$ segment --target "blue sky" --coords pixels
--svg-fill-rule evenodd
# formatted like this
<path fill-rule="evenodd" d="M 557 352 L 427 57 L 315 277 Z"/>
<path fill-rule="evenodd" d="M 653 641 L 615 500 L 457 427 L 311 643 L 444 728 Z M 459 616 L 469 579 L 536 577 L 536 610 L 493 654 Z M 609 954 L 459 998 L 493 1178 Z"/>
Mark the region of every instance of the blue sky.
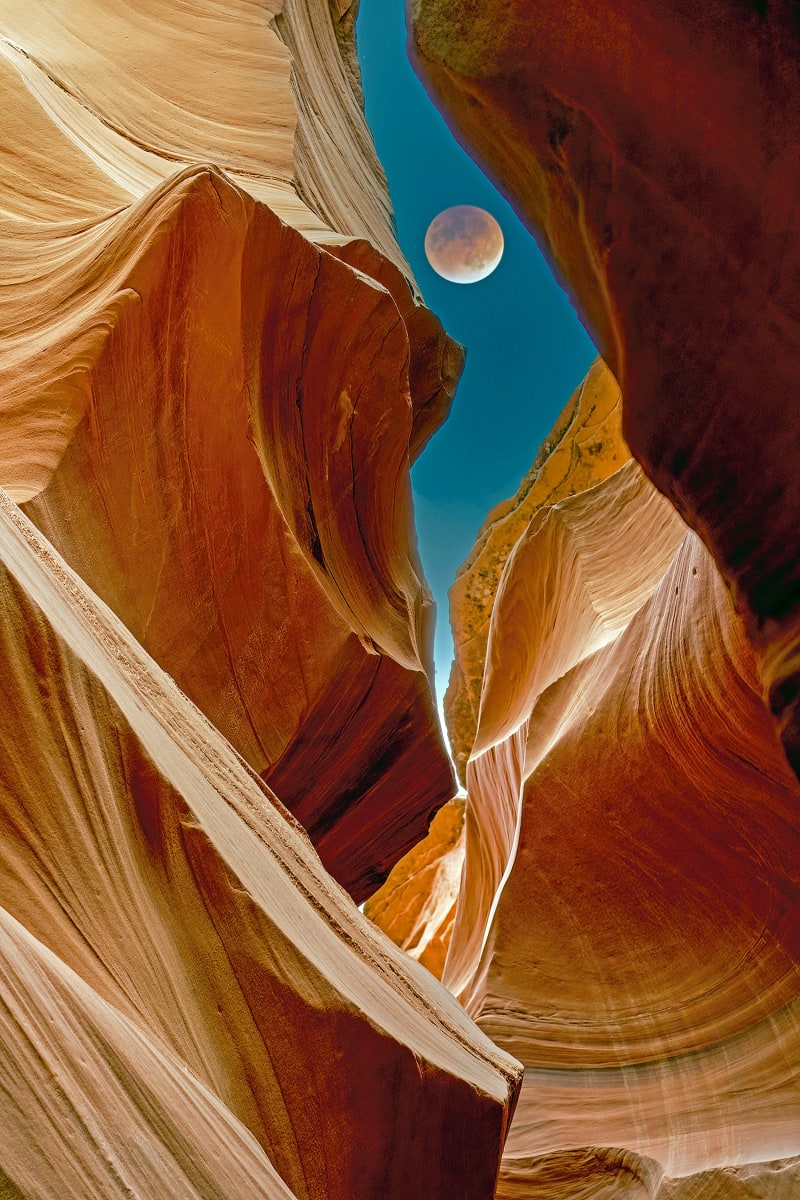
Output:
<path fill-rule="evenodd" d="M 467 348 L 466 364 L 450 416 L 424 452 L 412 472 L 420 553 L 438 608 L 435 655 L 439 701 L 447 684 L 452 651 L 446 593 L 490 508 L 513 494 L 574 387 L 579 383 L 597 353 L 564 293 L 554 280 L 533 239 L 492 184 L 458 144 L 415 75 L 407 59 L 404 0 L 360 0 L 357 35 L 368 121 L 388 180 L 397 223 L 398 238 L 428 305 L 441 319 L 448 333 Z M 505 254 L 498 268 L 487 280 L 463 286 L 442 280 L 429 266 L 423 251 L 427 226 L 440 210 L 458 204 L 477 204 L 492 213 L 504 228 Z"/>

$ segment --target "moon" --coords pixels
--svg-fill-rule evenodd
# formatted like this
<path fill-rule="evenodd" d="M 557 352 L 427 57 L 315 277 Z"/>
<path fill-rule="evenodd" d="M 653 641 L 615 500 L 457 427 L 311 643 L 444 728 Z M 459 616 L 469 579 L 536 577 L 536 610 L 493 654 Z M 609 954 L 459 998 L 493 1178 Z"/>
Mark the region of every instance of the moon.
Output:
<path fill-rule="evenodd" d="M 451 282 L 462 284 L 474 283 L 487 277 L 496 269 L 503 255 L 504 241 L 502 230 L 495 218 L 482 208 L 469 205 L 458 205 L 443 210 L 431 221 L 425 236 L 425 253 L 432 268 L 442 277 Z"/>

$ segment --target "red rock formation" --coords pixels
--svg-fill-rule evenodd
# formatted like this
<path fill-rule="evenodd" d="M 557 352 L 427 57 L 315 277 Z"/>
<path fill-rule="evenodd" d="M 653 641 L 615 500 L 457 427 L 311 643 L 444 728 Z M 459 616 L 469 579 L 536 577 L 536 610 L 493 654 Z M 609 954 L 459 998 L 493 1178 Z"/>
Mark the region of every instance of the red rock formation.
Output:
<path fill-rule="evenodd" d="M 464 360 L 464 349 L 443 334 L 441 323 L 428 309 L 416 302 L 409 280 L 386 258 L 377 254 L 370 242 L 363 240 L 351 240 L 340 246 L 330 246 L 331 253 L 373 278 L 388 290 L 396 304 L 407 330 L 410 351 L 409 372 L 409 387 L 413 409 L 412 428 L 409 443 L 409 455 L 412 462 L 418 457 L 432 435 L 448 415 Z"/>
<path fill-rule="evenodd" d="M 624 434 L 635 456 L 702 537 L 735 590 L 791 759 L 800 764 L 800 725 L 795 714 L 800 674 L 800 559 L 797 542 L 800 484 L 797 411 L 792 402 L 800 352 L 797 279 L 800 266 L 797 131 L 800 121 L 800 45 L 795 5 L 731 0 L 661 4 L 630 0 L 487 3 L 467 16 L 456 0 L 413 0 L 412 46 L 420 71 L 456 130 L 512 197 L 577 300 L 624 392 Z"/>
<path fill-rule="evenodd" d="M 332 872 L 358 900 L 372 892 L 453 790 L 428 686 L 432 608 L 414 548 L 408 466 L 448 409 L 462 357 L 418 299 L 391 231 L 388 201 L 359 107 L 348 0 L 147 2 L 146 13 L 116 0 L 43 1 L 36 13 L 14 0 L 0 11 L 0 94 L 3 98 L 0 479 L 25 512 L 0 495 L 0 652 L 6 713 L 0 758 L 1 1192 L 14 1198 L 261 1196 L 323 1200 L 487 1199 L 496 1195 L 561 1200 L 790 1200 L 798 1182 L 800 1023 L 800 830 L 797 783 L 782 755 L 767 689 L 792 754 L 799 631 L 796 431 L 788 408 L 795 353 L 796 31 L 788 5 L 545 2 L 467 9 L 448 0 L 417 0 L 417 50 L 465 131 L 545 238 L 617 377 L 597 365 L 518 496 L 491 520 L 453 598 L 463 629 L 452 714 L 469 793 L 463 836 L 458 803 L 447 807 L 366 908 L 399 943 L 440 971 L 481 1030 L 430 975 L 375 930 L 325 872 L 294 811 Z M 627 457 L 618 429 L 617 378 L 624 385 L 624 433 L 647 471 L 698 530 L 715 559 Z M 520 1101 L 500 1165 L 519 1074 L 510 1051 L 526 1065 Z"/>
<path fill-rule="evenodd" d="M 9 1200 L 101 1197 L 356 1200 L 491 1196 L 520 1072 L 428 973 L 391 945 L 353 905 L 374 890 L 454 790 L 430 695 L 432 606 L 415 551 L 408 468 L 451 401 L 462 355 L 417 298 L 392 232 L 388 199 L 358 102 L 346 1 L 195 3 L 43 0 L 36 10 L 11 0 L 0 10 L 0 96 L 2 103 L 0 485 L 0 580 L 0 659 L 5 710 L 0 766 L 0 1190 Z M 338 887 L 289 808 L 303 821 Z"/>
<path fill-rule="evenodd" d="M 537 507 L 506 562 L 493 602 L 477 730 L 467 769 L 466 857 L 444 978 L 487 1034 L 523 1062 L 527 1071 L 503 1159 L 498 1196 L 582 1200 L 597 1195 L 642 1200 L 724 1196 L 731 1163 L 744 1181 L 762 1178 L 754 1163 L 795 1154 L 800 1117 L 793 1081 L 800 1061 L 800 903 L 795 882 L 800 875 L 800 791 L 782 752 L 745 627 L 708 552 L 631 461 L 601 483 L 549 506 Z M 782 1200 L 792 1197 L 798 1174 L 788 1160 L 763 1171 L 766 1187 Z M 395 907 L 410 904 L 401 891 Z M 382 923 L 391 929 L 391 906 Z"/>
<path fill-rule="evenodd" d="M 362 900 L 421 832 L 453 786 L 435 728 L 427 678 L 430 604 L 409 545 L 408 445 L 412 410 L 401 392 L 390 409 L 384 402 L 409 353 L 405 326 L 388 294 L 309 243 L 219 176 L 194 170 L 163 186 L 133 211 L 105 224 L 100 261 L 129 263 L 123 277 L 82 322 L 60 355 L 48 358 L 53 377 L 35 385 L 55 396 L 79 379 L 87 410 L 49 480 L 25 508 L 83 576 L 124 618 L 134 634 L 265 777 L 270 778 L 316 839 L 328 867 Z M 77 372 L 73 361 L 82 331 L 107 321 L 103 347 Z M 369 693 L 366 720 L 346 743 L 340 735 Z M 336 314 L 339 302 L 351 312 L 355 333 L 350 337 Z M 25 375 L 14 390 L 30 406 Z"/>
<path fill-rule="evenodd" d="M 545 545 L 543 529 L 522 538 L 507 566 L 494 606 L 477 735 L 470 762 L 465 876 L 445 979 L 460 989 L 483 1028 L 526 1062 L 525 1085 L 505 1154 L 499 1194 L 559 1197 L 602 1194 L 670 1197 L 795 1196 L 800 1122 L 797 1100 L 800 829 L 797 785 L 775 739 L 779 732 L 796 773 L 800 757 L 797 712 L 800 597 L 796 518 L 800 509 L 797 416 L 790 403 L 800 346 L 796 293 L 800 220 L 796 203 L 800 44 L 793 5 L 715 0 L 706 5 L 633 3 L 489 4 L 468 14 L 451 0 L 414 0 L 412 41 L 418 67 L 455 128 L 515 202 L 573 295 L 623 389 L 623 434 L 637 459 L 701 537 L 726 580 L 695 536 L 689 534 L 666 574 L 608 645 L 572 658 L 589 608 L 575 603 L 568 545 Z M 599 507 L 619 475 L 584 496 L 583 521 L 603 555 Z M 555 629 L 542 617 L 552 589 Z M 624 1174 L 628 1159 L 654 1171 Z M 502 610 L 504 591 L 526 599 Z"/>
<path fill-rule="evenodd" d="M 7 499 L 0 497 L 0 653 L 7 713 L 4 725 L 0 827 L 0 955 L 4 979 L 0 1028 L 4 1130 L 0 1167 L 22 1196 L 130 1195 L 163 1196 L 167 1180 L 175 1194 L 315 1198 L 491 1195 L 515 1078 L 515 1065 L 476 1030 L 438 984 L 377 934 L 326 874 L 303 832 L 245 763 Z"/>
<path fill-rule="evenodd" d="M 5 394 L 0 479 L 70 562 L 304 822 L 328 867 L 360 902 L 383 881 L 393 863 L 425 833 L 431 814 L 453 793 L 452 775 L 441 741 L 430 692 L 432 606 L 413 545 L 408 463 L 447 412 L 462 358 L 432 315 L 417 305 L 398 268 L 361 240 L 336 247 L 332 258 L 217 170 L 192 166 L 170 175 L 134 205 L 121 206 L 120 163 L 146 138 L 161 148 L 161 171 L 174 167 L 166 101 L 147 112 L 136 90 L 123 122 L 117 85 L 100 73 L 101 50 L 84 43 L 84 93 L 102 108 L 102 121 L 63 98 L 79 127 L 53 124 L 51 77 L 8 43 L 6 102 L 17 123 L 12 192 L 3 243 L 11 277 L 0 301 L 8 334 L 0 359 Z M 226 129 L 227 163 L 252 185 L 243 146 L 271 148 L 271 135 L 251 129 L 237 105 L 249 103 L 254 61 L 217 142 Z M 30 52 L 57 68 L 76 35 L 54 11 L 55 31 L 37 30 Z M 94 145 L 95 170 L 83 154 L 88 136 L 108 137 L 120 121 L 126 136 L 111 166 Z M 46 136 L 54 168 L 49 196 L 33 201 L 44 166 L 39 146 Z M 202 35 L 168 7 L 181 54 Z M 16 72 L 28 73 L 48 94 L 35 106 Z M 189 121 L 184 159 L 200 153 Z M 101 21 L 128 20 L 104 10 Z M 72 58 L 61 84 L 71 87 Z"/>
<path fill-rule="evenodd" d="M 501 894 L 496 898 L 479 965 L 469 986 L 469 1008 L 489 1034 L 529 1066 L 508 1148 L 510 1158 L 528 1157 L 572 1144 L 625 1147 L 658 1162 L 669 1176 L 795 1153 L 800 1115 L 792 1082 L 800 1059 L 797 1013 L 800 913 L 794 884 L 800 870 L 797 785 L 778 747 L 774 725 L 762 698 L 753 653 L 709 555 L 690 533 L 660 584 L 622 633 L 559 679 L 539 700 L 528 726 L 516 855 Z"/>
<path fill-rule="evenodd" d="M 477 734 L 466 773 L 469 795 L 465 873 L 444 981 L 457 995 L 467 990 L 485 939 L 487 922 L 505 875 L 514 858 L 523 806 L 522 785 L 558 736 L 558 723 L 548 703 L 549 688 L 620 635 L 657 586 L 685 533 L 681 522 L 631 462 L 601 485 L 537 511 L 507 561 L 493 608 Z"/>

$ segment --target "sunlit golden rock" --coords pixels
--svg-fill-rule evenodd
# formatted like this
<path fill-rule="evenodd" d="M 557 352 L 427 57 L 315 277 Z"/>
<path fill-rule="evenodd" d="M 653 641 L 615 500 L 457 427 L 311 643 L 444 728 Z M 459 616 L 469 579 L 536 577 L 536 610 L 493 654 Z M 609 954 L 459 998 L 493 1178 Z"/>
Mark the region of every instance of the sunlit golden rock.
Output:
<path fill-rule="evenodd" d="M 386 882 L 364 905 L 364 913 L 394 941 L 438 978 L 441 978 L 452 933 L 464 857 L 465 832 L 464 827 L 465 801 L 458 796 L 441 808 L 432 822 L 428 835 L 396 864 Z"/>
<path fill-rule="evenodd" d="M 797 874 L 800 867 L 797 784 L 783 757 L 756 673 L 755 656 L 709 554 L 690 532 L 655 590 L 618 637 L 569 670 L 540 697 L 527 724 L 523 764 L 508 778 L 517 784 L 519 822 L 512 866 L 496 899 L 478 963 L 466 988 L 469 1009 L 492 1038 L 518 1056 L 528 1068 L 507 1151 L 513 1157 L 534 1156 L 568 1144 L 622 1146 L 657 1162 L 671 1176 L 795 1153 L 799 1112 L 792 1082 L 800 1062 Z"/>
<path fill-rule="evenodd" d="M 419 68 L 454 127 L 520 210 L 573 297 L 623 390 L 623 435 L 646 472 L 692 527 L 666 570 L 652 578 L 623 627 L 584 658 L 573 654 L 595 619 L 576 594 L 566 546 L 548 548 L 540 530 L 509 560 L 494 605 L 476 735 L 469 763 L 465 876 L 445 974 L 483 1027 L 527 1064 L 524 1086 L 505 1154 L 501 1185 L 553 1200 L 570 1192 L 549 1171 L 554 1154 L 631 1154 L 659 1169 L 646 1186 L 660 1198 L 792 1196 L 798 1185 L 800 1111 L 792 1081 L 800 1068 L 799 879 L 800 825 L 796 773 L 800 758 L 797 706 L 800 644 L 798 410 L 791 402 L 800 354 L 796 280 L 800 258 L 796 130 L 800 113 L 798 26 L 790 6 L 715 0 L 702 6 L 623 3 L 490 3 L 469 16 L 451 0 L 413 0 L 411 46 Z M 609 560 L 647 564 L 651 550 L 616 543 Z M 627 468 L 593 490 L 601 504 Z M 598 556 L 604 543 L 599 512 L 593 539 Z M 548 588 L 558 598 L 546 622 Z"/>
<path fill-rule="evenodd" d="M 213 163 L 287 222 L 318 241 L 337 244 L 351 237 L 367 237 L 380 253 L 407 271 L 394 235 L 385 182 L 364 117 L 354 63 L 352 21 L 342 0 L 334 6 L 315 0 L 235 0 L 221 7 L 211 0 L 181 6 L 168 0 L 148 0 L 146 10 L 107 0 L 86 0 L 66 6 L 55 0 L 39 0 L 34 17 L 23 0 L 4 0 L 0 17 L 0 56 L 3 60 L 4 174 L 16 216 L 20 199 L 28 212 L 49 212 L 50 220 L 85 215 L 82 198 L 87 189 L 102 203 L 130 204 L 185 166 Z M 35 187 L 26 179 L 34 161 Z"/>
<path fill-rule="evenodd" d="M 467 849 L 463 883 L 444 981 L 459 995 L 469 989 L 501 885 L 514 858 L 522 811 L 522 787 L 559 735 L 560 710 L 552 711 L 550 694 L 571 671 L 592 660 L 597 652 L 617 639 L 658 586 L 685 534 L 685 527 L 669 505 L 645 479 L 636 463 L 630 462 L 595 488 L 536 511 L 507 562 L 493 606 L 476 739 L 468 765 Z"/>
<path fill-rule="evenodd" d="M 491 613 L 502 571 L 515 544 L 538 509 L 583 491 L 616 471 L 630 457 L 621 435 L 621 399 L 618 384 L 602 360 L 598 360 L 570 399 L 515 496 L 492 510 L 478 535 L 472 552 L 460 569 L 450 592 L 450 619 L 453 630 L 455 654 L 445 706 L 450 741 L 459 776 L 464 782 L 467 759 L 474 744 Z"/>
<path fill-rule="evenodd" d="M 443 980 L 492 1039 L 526 1064 L 525 1078 L 503 1159 L 499 1196 L 675 1198 L 714 1195 L 721 1171 L 775 1159 L 776 1196 L 790 1195 L 798 1176 L 786 1160 L 796 1153 L 800 1114 L 793 1082 L 800 1063 L 800 900 L 795 882 L 800 872 L 800 789 L 784 755 L 758 674 L 758 657 L 710 554 L 631 460 L 603 482 L 536 512 L 506 561 L 492 609 L 477 732 L 467 768 L 466 858 Z"/>

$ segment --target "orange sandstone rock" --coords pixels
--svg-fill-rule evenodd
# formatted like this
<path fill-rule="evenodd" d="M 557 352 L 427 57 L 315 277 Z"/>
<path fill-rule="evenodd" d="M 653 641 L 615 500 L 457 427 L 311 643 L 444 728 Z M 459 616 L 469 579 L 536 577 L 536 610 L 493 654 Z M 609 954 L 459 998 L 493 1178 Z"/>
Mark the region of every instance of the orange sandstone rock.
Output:
<path fill-rule="evenodd" d="M 497 1200 L 529 1200 L 533 1198 L 558 1197 L 562 1200 L 653 1200 L 657 1193 L 663 1174 L 658 1165 L 629 1152 L 592 1147 L 571 1151 L 560 1151 L 538 1159 L 504 1160 L 496 1194 Z"/>
<path fill-rule="evenodd" d="M 39 418 L 35 399 L 44 390 L 60 408 L 85 406 L 58 463 L 25 508 L 80 573 L 125 620 L 129 628 L 265 778 L 275 777 L 283 799 L 305 822 L 332 872 L 361 900 L 424 831 L 430 814 L 451 792 L 451 776 L 438 736 L 428 685 L 432 606 L 410 540 L 411 507 L 407 457 L 412 415 L 408 395 L 396 388 L 409 352 L 404 322 L 386 291 L 310 244 L 222 177 L 206 170 L 182 174 L 93 236 L 95 261 L 109 263 L 108 286 L 89 309 L 84 298 L 66 335 L 45 311 L 38 345 L 53 345 L 46 379 L 15 374 L 15 404 Z M 340 736 L 369 695 L 365 718 L 346 742 Z M 340 303 L 352 316 L 352 335 L 337 316 Z M 28 461 L 37 462 L 38 441 L 27 436 Z M 77 261 L 65 284 L 76 294 Z M 48 295 L 65 287 L 63 267 Z M 75 238 L 75 258 L 85 253 Z"/>
<path fill-rule="evenodd" d="M 352 240 L 340 246 L 329 247 L 332 253 L 380 283 L 390 292 L 404 321 L 409 339 L 409 386 L 413 410 L 412 429 L 409 444 L 409 456 L 413 463 L 449 413 L 464 361 L 464 349 L 444 334 L 439 320 L 425 307 L 415 302 L 412 288 L 406 277 L 387 259 L 378 254 L 368 241 Z"/>
<path fill-rule="evenodd" d="M 522 785 L 558 732 L 548 707 L 548 693 L 568 673 L 618 637 L 658 585 L 686 532 L 678 516 L 643 476 L 637 465 L 631 461 L 597 487 L 537 511 L 507 561 L 493 608 L 477 734 L 467 769 L 468 790 L 466 863 L 451 947 L 443 979 L 459 995 L 469 988 L 499 891 L 514 859 L 523 805 Z"/>
<path fill-rule="evenodd" d="M 0 1029 L 4 1131 L 0 1170 L 20 1194 L 65 1196 L 140 1194 L 147 1197 L 204 1195 L 333 1198 L 491 1196 L 517 1074 L 514 1063 L 479 1033 L 440 985 L 376 932 L 326 874 L 303 832 L 245 763 L 7 499 L 0 496 L 0 640 L 5 700 L 0 827 L 0 955 L 5 983 Z"/>
<path fill-rule="evenodd" d="M 387 192 L 359 106 L 348 4 L 307 0 L 178 3 L 43 0 L 36 10 L 11 0 L 0 11 L 0 99 L 2 103 L 0 442 L 0 493 L 0 659 L 5 709 L 0 759 L 0 1192 L 11 1200 L 98 1197 L 356 1200 L 492 1196 L 521 1069 L 479 1031 L 447 992 L 355 909 L 424 832 L 454 786 L 430 695 L 432 604 L 415 551 L 408 465 L 447 411 L 463 356 L 420 302 L 393 236 Z"/>
<path fill-rule="evenodd" d="M 798 790 L 776 738 L 779 732 L 796 774 L 800 757 L 797 713 L 800 585 L 797 411 L 790 405 L 800 348 L 796 293 L 800 220 L 797 207 L 798 27 L 790 5 L 714 0 L 707 5 L 633 3 L 489 4 L 468 13 L 450 0 L 414 0 L 412 43 L 418 66 L 457 130 L 518 206 L 572 293 L 623 391 L 623 433 L 635 457 L 706 544 L 690 535 L 645 603 L 607 645 L 567 668 L 562 642 L 570 623 L 570 591 L 554 575 L 559 556 L 530 557 L 526 584 L 518 567 L 517 595 L 544 595 L 548 578 L 562 598 L 559 638 L 542 639 L 534 604 L 502 617 L 497 596 L 476 741 L 470 762 L 465 883 L 446 972 L 484 1028 L 526 1062 L 525 1084 L 506 1151 L 501 1189 L 518 1187 L 547 1198 L 577 1194 L 596 1169 L 589 1164 L 569 1183 L 548 1172 L 559 1153 L 578 1159 L 590 1147 L 617 1147 L 662 1169 L 665 1181 L 629 1181 L 628 1193 L 687 1198 L 795 1194 L 800 1121 L 793 1081 L 798 1069 Z M 472 843 L 479 895 L 468 884 Z"/>
<path fill-rule="evenodd" d="M 504 1160 L 496 1193 L 497 1200 L 544 1200 L 548 1197 L 557 1197 L 561 1200 L 705 1200 L 792 1200 L 797 1193 L 798 1177 L 798 1159 L 779 1160 L 771 1163 L 756 1163 L 741 1167 L 728 1167 L 675 1179 L 665 1179 L 658 1164 L 630 1153 L 611 1149 L 588 1148 L 583 1150 L 557 1152 L 539 1159 Z"/>
<path fill-rule="evenodd" d="M 604 1195 L 624 1197 L 723 1196 L 724 1168 L 759 1174 L 746 1165 L 777 1159 L 776 1197 L 791 1196 L 800 1116 L 793 1081 L 800 1062 L 800 902 L 794 882 L 800 871 L 799 793 L 759 681 L 757 656 L 733 601 L 706 549 L 630 462 L 602 483 L 536 513 L 509 557 L 494 601 L 477 734 L 469 761 L 466 858 L 444 978 L 487 1034 L 524 1063 L 527 1071 L 504 1155 L 498 1195 L 562 1198 Z"/>
<path fill-rule="evenodd" d="M 460 819 L 455 854 L 453 848 L 454 829 L 443 808 L 428 837 L 398 863 L 383 888 L 374 896 L 364 911 L 400 945 L 440 977 L 453 932 L 456 910 L 462 909 L 456 941 L 483 937 L 477 912 L 487 913 L 499 881 L 510 860 L 516 818 L 515 784 L 507 781 L 503 763 L 511 742 L 483 765 L 492 764 L 485 792 L 467 764 L 475 739 L 487 665 L 486 652 L 495 597 L 506 563 L 517 553 L 516 542 L 532 535 L 534 517 L 618 471 L 629 458 L 620 430 L 621 400 L 618 386 L 605 364 L 598 360 L 568 403 L 514 498 L 493 509 L 450 592 L 455 655 L 446 705 L 450 736 L 461 777 L 471 778 L 470 861 L 459 893 L 455 866 L 460 871 L 464 853 L 463 810 Z M 560 606 L 571 585 L 558 573 L 546 599 L 550 607 L 511 617 L 506 641 L 534 657 L 541 651 L 531 621 L 543 627 Z M 507 696 L 516 677 L 505 648 L 498 653 L 499 690 Z M 489 824 L 496 821 L 504 803 L 504 796 L 509 806 L 503 831 L 494 826 L 491 833 L 474 815 L 485 801 Z M 600 561 L 614 553 L 603 544 L 605 509 L 600 506 L 592 536 L 597 541 Z M 649 490 L 666 528 L 681 531 L 680 522 L 670 514 L 669 507 Z M 593 597 L 584 595 L 585 614 L 590 623 L 594 620 Z M 495 860 L 482 881 L 478 865 L 487 855 Z M 563 628 L 553 629 L 552 646 L 560 647 Z M 633 492 L 647 487 L 637 472 Z M 498 840 L 493 851 L 485 849 L 486 838 Z M 457 991 L 451 958 L 449 985 Z M 618 537 L 627 542 L 630 530 L 623 526 Z M 647 543 L 654 531 L 645 527 L 643 542 Z M 442 892 L 442 873 L 447 880 L 446 902 Z M 628 566 L 621 571 L 627 587 Z M 575 652 L 580 656 L 586 651 L 582 643 Z M 495 703 L 491 690 L 487 704 Z"/>
<path fill-rule="evenodd" d="M 800 557 L 797 540 L 800 488 L 798 414 L 792 400 L 800 361 L 798 155 L 800 38 L 794 5 L 733 0 L 667 4 L 622 0 L 548 0 L 532 5 L 524 0 L 465 7 L 454 0 L 413 0 L 411 45 L 420 71 L 458 133 L 514 200 L 574 297 L 623 390 L 625 436 L 635 456 L 707 544 L 736 595 L 758 655 L 760 676 L 781 721 L 785 745 L 796 767 L 800 762 L 800 723 L 797 718 L 800 630 Z"/>
<path fill-rule="evenodd" d="M 554 683 L 532 712 L 520 785 L 520 819 L 514 863 L 498 897 L 471 987 L 468 1007 L 485 1030 L 529 1067 L 508 1149 L 513 1158 L 569 1145 L 619 1145 L 660 1163 L 667 1175 L 682 1175 L 730 1164 L 794 1154 L 799 1114 L 791 1082 L 800 1060 L 797 894 L 792 885 L 800 866 L 797 786 L 777 742 L 775 727 L 758 684 L 754 655 L 711 559 L 695 535 L 689 534 L 656 590 L 619 636 Z"/>
<path fill-rule="evenodd" d="M 465 832 L 464 827 L 465 803 L 463 798 L 457 797 L 441 808 L 432 822 L 428 835 L 396 864 L 386 882 L 364 905 L 364 913 L 398 945 L 437 977 L 441 978 L 453 928 L 464 857 Z"/>
<path fill-rule="evenodd" d="M 0 480 L 80 573 L 303 821 L 330 869 L 359 901 L 380 885 L 395 861 L 418 840 L 454 787 L 430 693 L 432 604 L 414 547 L 408 463 L 447 412 L 461 365 L 461 352 L 417 301 L 395 262 L 352 234 L 361 230 L 382 247 L 386 197 L 379 174 L 354 226 L 328 230 L 299 200 L 304 175 L 280 114 L 294 113 L 287 52 L 267 22 L 255 37 L 250 5 L 236 5 L 224 16 L 153 5 L 160 47 L 152 59 L 126 36 L 134 16 L 123 6 L 99 6 L 94 24 L 46 4 L 28 43 L 22 8 L 7 8 L 0 85 L 14 140 L 4 151 L 9 181 L 0 236 L 7 276 L 2 293 Z M 342 100 L 331 116 L 359 147 L 366 137 L 326 8 L 287 6 L 280 29 L 307 48 L 311 23 L 315 56 L 332 39 L 336 60 L 318 72 L 304 59 L 308 87 Z M 189 54 L 201 65 L 164 75 L 164 54 Z M 222 35 L 228 40 L 230 80 L 222 86 L 215 65 Z M 323 161 L 338 180 L 343 149 L 314 161 L 319 189 Z M 230 174 L 198 164 L 205 154 L 218 154 Z M 332 247 L 334 257 L 285 221 Z M 176 111 L 188 112 L 184 132 L 174 125 Z M 352 170 L 373 160 L 364 147 Z M 206 71 L 215 78 L 200 98 Z"/>
<path fill-rule="evenodd" d="M 598 359 L 569 401 L 515 496 L 492 509 L 477 537 L 472 553 L 461 567 L 450 590 L 450 616 L 456 652 L 444 705 L 449 736 L 459 776 L 464 782 L 467 761 L 475 739 L 491 613 L 503 569 L 514 546 L 538 509 L 585 490 L 619 469 L 630 455 L 621 435 L 621 398 L 618 385 L 603 361 Z"/>
<path fill-rule="evenodd" d="M 294 1197 L 253 1135 L 177 1055 L 108 1003 L 6 911 L 0 908 L 0 961 L 4 985 L 0 1040 L 3 1050 L 3 1144 L 0 1153 L 0 1188 L 9 1200 L 30 1196 L 101 1197 L 160 1196 L 193 1197 L 206 1194 L 234 1199 L 245 1195 L 272 1200 L 290 1200 Z M 58 1036 L 45 1036 L 56 1027 Z"/>

